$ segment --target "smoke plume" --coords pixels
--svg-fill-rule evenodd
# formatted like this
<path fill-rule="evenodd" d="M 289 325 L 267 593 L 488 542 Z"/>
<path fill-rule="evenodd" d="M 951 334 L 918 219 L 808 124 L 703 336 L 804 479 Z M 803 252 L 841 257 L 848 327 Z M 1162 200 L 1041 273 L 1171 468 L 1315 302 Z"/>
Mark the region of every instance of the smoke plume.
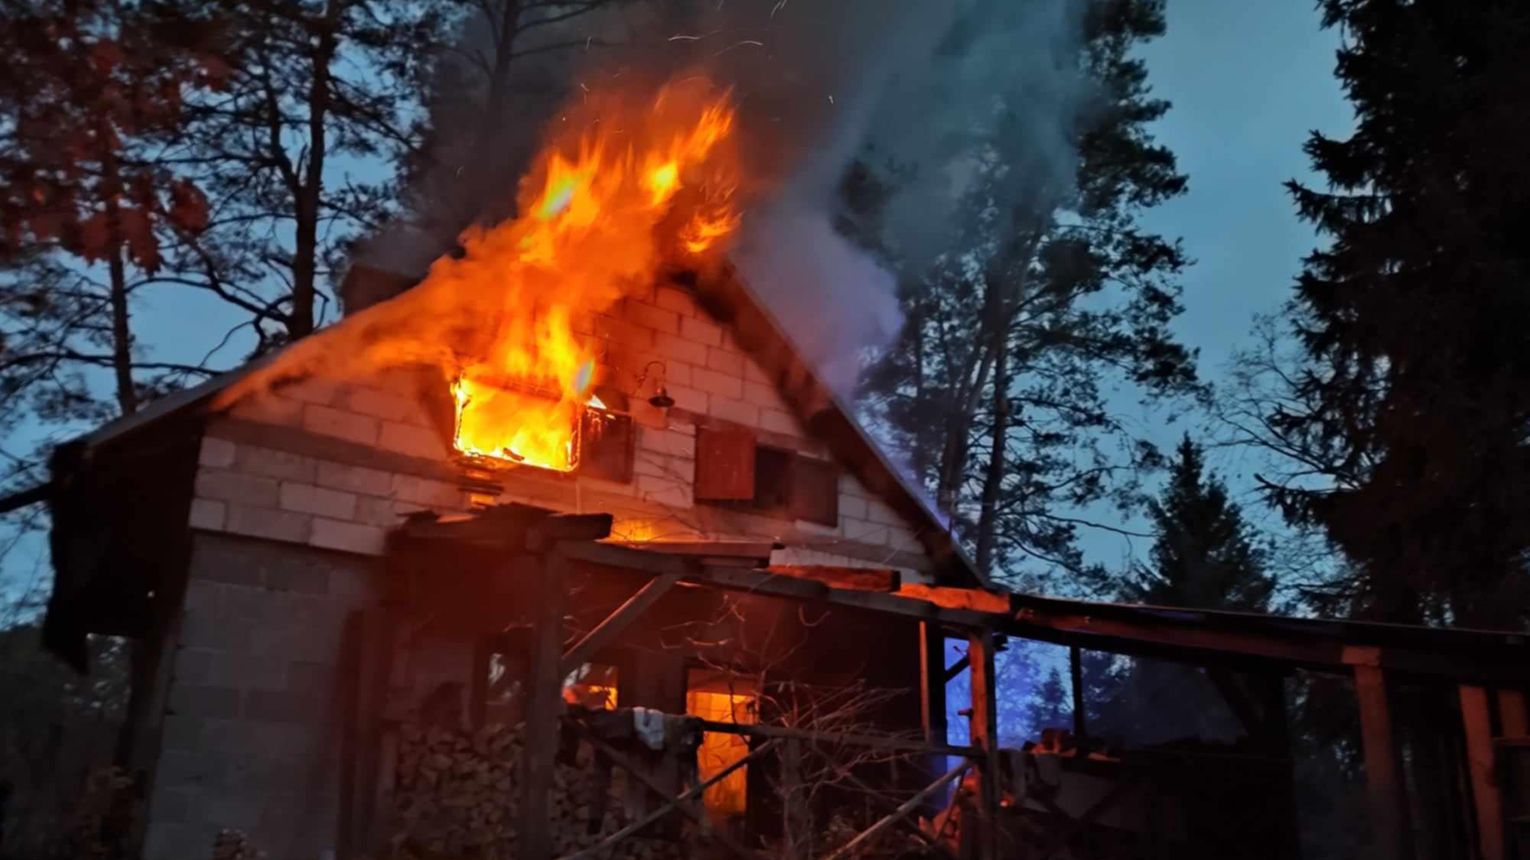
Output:
<path fill-rule="evenodd" d="M 835 390 L 847 396 L 866 357 L 890 342 L 901 326 L 895 270 L 913 277 L 953 244 L 970 182 L 995 148 L 1002 148 L 1012 169 L 985 187 L 989 207 L 1002 214 L 1021 209 L 1026 196 L 1070 186 L 1075 158 L 1071 134 L 1086 96 L 1077 58 L 1083 4 L 1064 0 L 657 0 L 618 4 L 544 29 L 538 39 L 609 47 L 534 56 L 514 67 L 519 96 L 500 105 L 514 116 L 482 117 L 487 84 L 445 84 L 435 101 L 436 161 L 417 175 L 410 205 L 430 216 L 386 233 L 364 250 L 363 260 L 389 268 L 422 270 L 423 263 L 447 249 L 466 220 L 504 218 L 519 173 L 564 99 L 610 79 L 665 76 L 698 67 L 734 91 L 746 177 L 744 222 L 731 255 L 747 281 Z M 847 172 L 857 163 L 884 184 L 885 196 L 874 222 L 857 220 L 841 193 Z M 463 47 L 480 50 L 491 38 L 480 19 L 468 20 L 463 35 Z"/>

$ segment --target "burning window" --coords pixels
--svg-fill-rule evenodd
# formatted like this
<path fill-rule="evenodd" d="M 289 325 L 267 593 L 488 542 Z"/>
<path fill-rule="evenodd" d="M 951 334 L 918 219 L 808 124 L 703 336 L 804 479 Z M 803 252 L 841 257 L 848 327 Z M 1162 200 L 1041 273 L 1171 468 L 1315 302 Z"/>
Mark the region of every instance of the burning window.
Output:
<path fill-rule="evenodd" d="M 564 682 L 562 695 L 565 701 L 572 705 L 601 710 L 614 710 L 617 706 L 617 667 L 608 665 L 592 663 L 586 663 L 569 675 Z"/>
<path fill-rule="evenodd" d="M 757 720 L 757 697 L 753 688 L 733 674 L 707 670 L 691 669 L 687 678 L 687 713 L 716 722 L 753 725 Z M 749 754 L 748 740 L 741 735 L 719 732 L 706 732 L 697 753 L 698 775 L 703 782 Z M 708 788 L 703 797 L 705 808 L 714 819 L 719 821 L 745 813 L 747 796 L 747 765 L 732 772 L 720 782 Z"/>
<path fill-rule="evenodd" d="M 578 471 L 607 481 L 626 482 L 631 480 L 633 435 L 630 417 L 608 411 L 597 397 L 556 393 L 464 375 L 452 386 L 456 406 L 454 447 L 464 456 L 489 465 L 522 465 L 562 472 Z"/>

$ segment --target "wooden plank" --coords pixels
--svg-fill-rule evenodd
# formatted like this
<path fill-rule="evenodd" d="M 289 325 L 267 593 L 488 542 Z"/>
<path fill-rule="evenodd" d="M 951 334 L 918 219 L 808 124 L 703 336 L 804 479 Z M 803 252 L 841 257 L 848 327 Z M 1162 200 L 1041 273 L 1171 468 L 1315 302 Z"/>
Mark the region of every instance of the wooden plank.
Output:
<path fill-rule="evenodd" d="M 1378 666 L 1361 664 L 1353 666 L 1354 682 L 1361 723 L 1369 811 L 1372 828 L 1373 847 L 1377 857 L 1397 858 L 1404 857 L 1404 847 L 1409 841 L 1405 835 L 1404 793 L 1397 748 L 1395 743 L 1384 671 Z"/>
<path fill-rule="evenodd" d="M 898 590 L 901 578 L 899 571 L 885 568 L 867 568 L 821 565 L 772 565 L 765 569 L 767 574 L 821 582 L 835 589 L 884 593 L 890 593 Z"/>
<path fill-rule="evenodd" d="M 967 589 L 932 586 L 916 583 L 908 583 L 901 586 L 897 593 L 901 597 L 922 601 L 942 608 L 977 611 L 1007 616 L 1011 614 L 1010 600 L 1008 595 L 974 589 Z"/>
<path fill-rule="evenodd" d="M 902 803 L 894 810 L 870 826 L 831 854 L 825 860 L 838 860 L 851 855 L 863 844 L 868 842 L 897 822 L 904 819 L 946 786 L 961 776 L 972 764 L 964 761 Z"/>
<path fill-rule="evenodd" d="M 778 541 L 691 540 L 687 541 L 613 541 L 608 544 L 655 553 L 686 556 L 735 557 L 768 561 L 773 551 L 785 548 L 785 544 Z"/>
<path fill-rule="evenodd" d="M 1474 685 L 1459 685 L 1459 696 L 1468 768 L 1471 781 L 1472 802 L 1476 815 L 1478 845 L 1481 860 L 1503 860 L 1505 853 L 1502 801 L 1497 784 L 1488 689 Z"/>
<path fill-rule="evenodd" d="M 798 739 L 825 746 L 847 745 L 936 755 L 970 757 L 980 755 L 982 751 L 975 747 L 923 742 L 894 735 L 873 735 L 858 733 L 825 732 L 767 724 L 745 724 L 700 720 L 701 727 L 708 732 L 716 732 L 770 739 Z"/>
<path fill-rule="evenodd" d="M 560 661 L 562 678 L 576 670 L 598 651 L 610 642 L 673 588 L 680 580 L 680 573 L 667 573 L 651 579 L 564 653 Z"/>
<path fill-rule="evenodd" d="M 755 473 L 756 437 L 751 429 L 739 426 L 697 428 L 694 482 L 693 490 L 695 499 L 709 501 L 745 501 L 753 499 L 755 492 Z"/>
<path fill-rule="evenodd" d="M 560 664 L 562 648 L 562 626 L 564 610 L 566 561 L 555 551 L 542 558 L 522 557 L 521 566 L 536 566 L 538 609 L 534 625 L 534 642 L 529 679 L 524 751 L 522 757 L 522 791 L 517 839 L 517 857 L 523 860 L 550 860 L 552 853 L 549 800 L 553 787 L 559 716 L 562 709 Z"/>
<path fill-rule="evenodd" d="M 1526 696 L 1522 690 L 1509 688 L 1501 688 L 1497 692 L 1501 728 L 1503 737 L 1530 737 L 1530 717 L 1527 717 Z"/>
<path fill-rule="evenodd" d="M 991 630 L 979 629 L 968 633 L 971 695 L 970 739 L 972 745 L 980 751 L 977 759 L 979 776 L 977 860 L 998 860 L 999 803 L 1000 797 L 996 691 L 993 636 Z"/>

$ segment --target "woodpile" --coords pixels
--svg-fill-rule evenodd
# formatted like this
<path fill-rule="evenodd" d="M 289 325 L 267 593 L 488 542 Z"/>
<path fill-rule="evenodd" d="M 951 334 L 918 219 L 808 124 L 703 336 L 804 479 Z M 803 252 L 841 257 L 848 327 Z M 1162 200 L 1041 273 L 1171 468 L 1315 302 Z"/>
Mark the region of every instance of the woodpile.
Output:
<path fill-rule="evenodd" d="M 400 738 L 394 808 L 392 845 L 397 856 L 425 858 L 464 857 L 504 860 L 515 857 L 515 834 L 520 795 L 518 784 L 523 741 L 521 727 L 493 726 L 474 732 L 460 732 L 438 727 L 405 726 Z M 555 857 L 566 856 L 591 847 L 636 819 L 622 805 L 628 794 L 626 773 L 596 760 L 592 746 L 582 742 L 561 754 L 549 803 Z M 606 860 L 676 860 L 688 855 L 683 843 L 633 837 L 589 856 Z"/>

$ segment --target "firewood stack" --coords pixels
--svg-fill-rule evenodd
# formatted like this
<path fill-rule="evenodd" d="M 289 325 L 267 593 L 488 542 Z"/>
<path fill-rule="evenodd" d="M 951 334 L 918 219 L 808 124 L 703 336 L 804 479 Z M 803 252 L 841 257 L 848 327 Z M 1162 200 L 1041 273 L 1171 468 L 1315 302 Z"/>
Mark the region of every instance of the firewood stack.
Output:
<path fill-rule="evenodd" d="M 453 857 L 513 858 L 520 795 L 518 785 L 523 740 L 521 726 L 492 726 L 470 733 L 435 727 L 407 726 L 400 735 L 392 844 L 400 856 L 426 858 Z M 633 820 L 621 803 L 627 792 L 626 775 L 620 768 L 599 768 L 592 747 L 582 743 L 557 763 L 549 805 L 555 856 L 564 856 L 594 845 Z M 686 855 L 683 843 L 629 837 L 618 845 L 590 856 L 608 860 L 678 860 Z"/>

